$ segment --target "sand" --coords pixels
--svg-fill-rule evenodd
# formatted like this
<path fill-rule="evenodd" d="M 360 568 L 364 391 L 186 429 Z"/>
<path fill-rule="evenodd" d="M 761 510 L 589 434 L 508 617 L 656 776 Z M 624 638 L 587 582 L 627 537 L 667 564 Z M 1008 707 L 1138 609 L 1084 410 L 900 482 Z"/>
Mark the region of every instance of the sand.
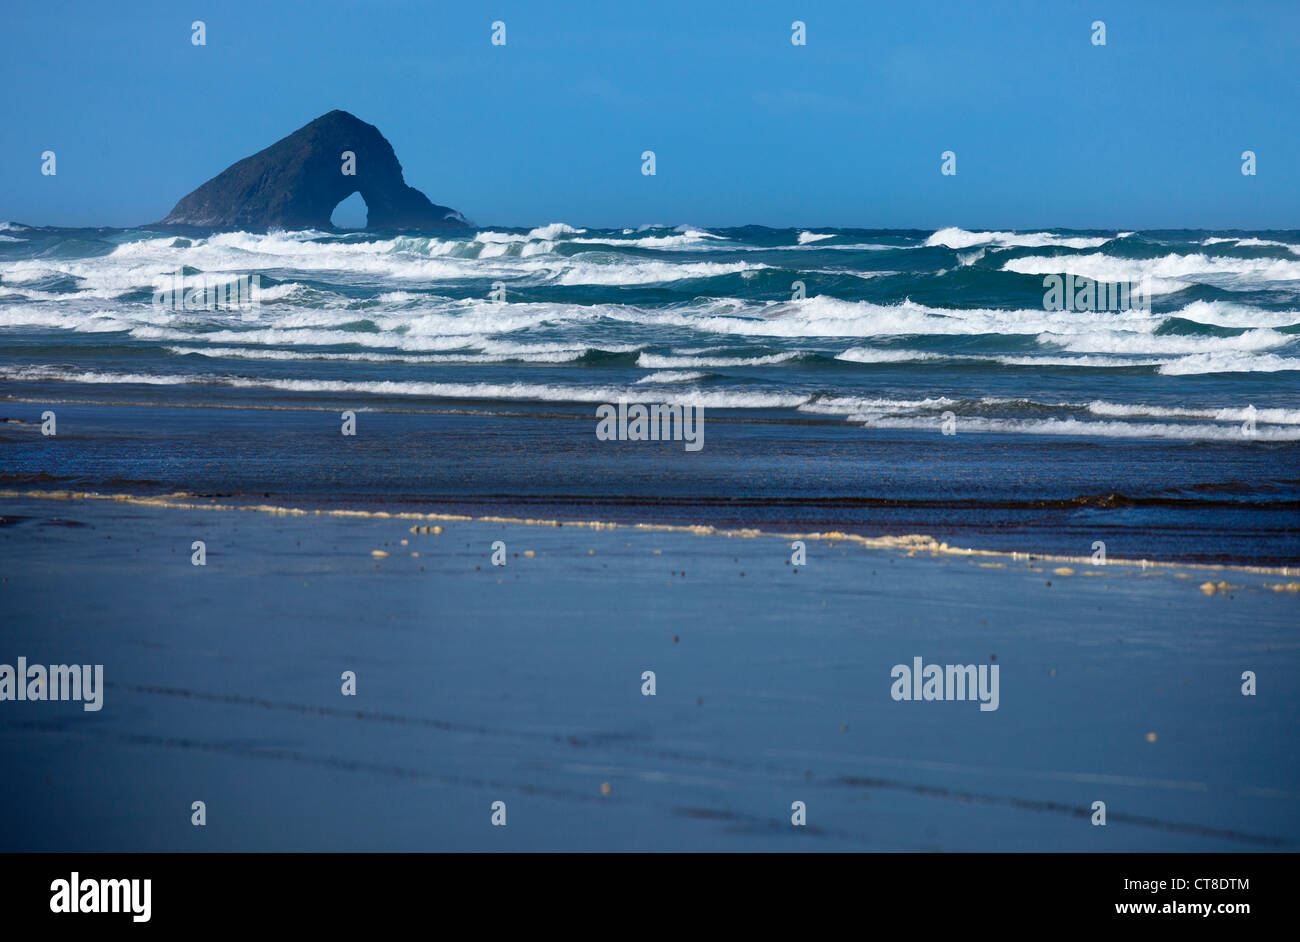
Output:
<path fill-rule="evenodd" d="M 1300 687 L 1296 579 L 1275 572 L 1075 561 L 968 552 L 917 537 L 870 542 L 831 534 L 808 540 L 804 565 L 791 566 L 790 534 L 484 520 L 290 512 L 293 508 L 213 513 L 210 501 L 176 498 L 145 502 L 8 494 L 0 497 L 0 605 L 5 623 L 0 663 L 103 663 L 106 689 L 99 713 L 69 702 L 0 702 L 0 803 L 17 812 L 0 834 L 0 850 L 1294 850 L 1300 840 L 1300 767 L 1293 746 Z M 892 701 L 890 669 L 917 656 L 927 663 L 999 666 L 999 709 L 985 712 L 973 701 Z M 1258 694 L 1242 696 L 1243 671 L 1256 673 Z M 194 540 L 205 542 L 206 566 L 190 564 Z M 205 802 L 206 826 L 191 825 L 193 801 Z M 1092 825 L 1093 802 L 1106 802 L 1107 825 Z M 791 824 L 793 802 L 804 802 L 806 826 Z M 506 826 L 491 824 L 496 801 L 506 802 Z M 354 672 L 356 696 L 342 695 L 345 671 Z"/>

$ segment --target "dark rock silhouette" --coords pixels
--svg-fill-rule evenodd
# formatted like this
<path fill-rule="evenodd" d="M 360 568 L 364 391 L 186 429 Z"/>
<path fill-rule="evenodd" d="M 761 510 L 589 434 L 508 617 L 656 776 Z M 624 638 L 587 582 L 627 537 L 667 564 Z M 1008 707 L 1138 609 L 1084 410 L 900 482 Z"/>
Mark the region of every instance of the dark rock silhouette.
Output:
<path fill-rule="evenodd" d="M 393 149 L 377 128 L 342 110 L 331 111 L 263 150 L 237 162 L 180 200 L 160 225 L 252 229 L 331 229 L 331 214 L 340 201 L 359 191 L 368 206 L 368 229 L 436 229 L 465 227 L 467 222 L 457 211 L 433 203 L 420 191 L 407 185 Z M 344 152 L 355 154 L 355 175 L 344 175 Z"/>

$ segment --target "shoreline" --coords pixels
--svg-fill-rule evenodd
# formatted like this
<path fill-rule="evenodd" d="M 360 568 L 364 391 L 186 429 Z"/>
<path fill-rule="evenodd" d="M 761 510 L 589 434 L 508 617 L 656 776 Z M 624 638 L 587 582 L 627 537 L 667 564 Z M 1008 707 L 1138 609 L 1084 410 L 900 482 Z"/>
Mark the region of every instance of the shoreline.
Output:
<path fill-rule="evenodd" d="M 921 551 L 936 556 L 1004 558 L 1013 561 L 1065 563 L 1105 567 L 1122 566 L 1142 569 L 1220 571 L 1287 576 L 1300 576 L 1300 567 L 1271 567 L 1234 564 L 1184 563 L 1156 560 L 1109 557 L 1101 564 L 1090 557 L 959 547 L 923 534 L 905 534 L 871 537 L 837 531 L 784 533 L 753 528 L 720 528 L 706 524 L 691 525 L 572 520 L 409 511 L 386 511 L 289 507 L 265 504 L 229 504 L 197 502 L 198 495 L 182 492 L 153 496 L 105 493 L 90 491 L 0 489 L 0 499 L 107 501 L 168 509 L 259 513 L 281 515 L 412 521 L 493 523 L 538 527 L 566 527 L 599 530 L 627 529 L 646 532 L 689 533 L 699 536 L 724 536 L 730 538 L 796 540 L 856 544 L 866 549 L 903 550 L 909 557 Z M 1265 585 L 1273 590 L 1300 593 L 1300 582 Z"/>
<path fill-rule="evenodd" d="M 1207 573 L 1222 567 L 1292 575 L 1300 571 L 1300 483 L 1287 473 L 1292 446 L 1019 437 L 989 433 L 941 436 L 937 430 L 865 429 L 842 421 L 769 410 L 710 412 L 708 446 L 686 453 L 681 445 L 599 440 L 597 418 L 583 406 L 548 403 L 301 403 L 254 398 L 237 405 L 216 401 L 164 405 L 122 401 L 12 405 L 0 431 L 8 456 L 0 488 L 152 497 L 190 495 L 286 507 L 435 512 L 457 516 L 693 528 L 770 534 L 780 538 L 878 540 L 918 534 L 968 555 L 1034 556 L 1072 565 L 1091 565 L 1093 554 L 1128 563 L 1184 565 Z M 58 436 L 48 438 L 34 421 L 46 406 L 58 412 Z M 340 429 L 340 414 L 356 415 L 359 425 Z"/>

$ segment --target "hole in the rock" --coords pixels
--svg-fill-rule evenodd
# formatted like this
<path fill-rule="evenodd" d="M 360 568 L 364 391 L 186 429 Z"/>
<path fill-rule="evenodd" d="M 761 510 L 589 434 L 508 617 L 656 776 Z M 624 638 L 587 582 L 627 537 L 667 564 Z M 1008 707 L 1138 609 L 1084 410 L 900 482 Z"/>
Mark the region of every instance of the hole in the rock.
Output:
<path fill-rule="evenodd" d="M 344 199 L 333 209 L 330 220 L 331 225 L 339 229 L 363 229 L 367 227 L 368 213 L 368 206 L 358 190 Z"/>

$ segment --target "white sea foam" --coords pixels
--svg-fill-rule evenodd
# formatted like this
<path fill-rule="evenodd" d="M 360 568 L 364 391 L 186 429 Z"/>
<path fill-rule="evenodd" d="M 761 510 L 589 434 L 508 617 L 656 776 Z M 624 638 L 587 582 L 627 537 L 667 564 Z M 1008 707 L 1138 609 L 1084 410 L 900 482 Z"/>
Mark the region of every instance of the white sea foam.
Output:
<path fill-rule="evenodd" d="M 798 301 L 752 304 L 734 299 L 716 299 L 686 312 L 677 309 L 638 313 L 640 321 L 688 327 L 704 331 L 746 336 L 799 337 L 849 337 L 1005 334 L 1010 335 L 1035 335 L 1050 331 L 1064 334 L 1122 329 L 1133 331 L 1152 332 L 1162 324 L 1165 316 L 1139 311 L 1111 312 L 1052 312 L 1039 309 L 1019 310 L 933 308 L 910 301 L 891 304 L 844 300 L 821 295 Z"/>
<path fill-rule="evenodd" d="M 671 401 L 717 409 L 789 409 L 838 417 L 875 429 L 935 429 L 942 410 L 958 409 L 961 432 L 1001 434 L 1226 441 L 1300 441 L 1300 410 L 1262 406 L 1252 411 L 1248 404 L 1214 408 L 1179 407 L 1094 401 L 1087 403 L 1036 403 L 1030 400 L 987 397 L 977 401 L 937 397 L 902 399 L 843 396 L 810 396 L 762 391 L 692 389 L 672 393 Z M 509 383 L 315 379 L 196 373 L 145 373 L 56 366 L 0 367 L 0 380 L 105 385 L 192 385 L 277 390 L 302 393 L 337 393 L 437 399 L 520 400 L 585 403 L 617 401 L 664 401 L 664 393 L 632 387 L 696 382 L 707 374 L 673 371 L 648 375 L 626 387 L 514 382 Z M 1083 412 L 1101 417 L 1094 421 L 1074 414 L 1009 418 L 1007 410 Z M 1239 424 L 1252 416 L 1257 423 L 1255 436 L 1243 436 Z"/>
<path fill-rule="evenodd" d="M 171 327 L 140 326 L 131 329 L 130 336 L 138 340 L 199 342 L 221 344 L 256 344 L 266 346 L 321 346 L 354 345 L 370 348 L 389 348 L 406 351 L 442 351 L 477 347 L 487 341 L 483 336 L 471 333 L 449 336 L 415 336 L 331 330 L 273 328 L 207 331 L 200 334 Z"/>
<path fill-rule="evenodd" d="M 646 402 L 661 401 L 661 393 L 629 387 L 599 386 L 579 386 L 517 382 L 505 383 L 442 383 L 438 382 L 263 378 L 210 374 L 150 374 L 71 369 L 59 367 L 0 368 L 0 380 L 53 381 L 88 384 L 142 384 L 171 386 L 185 384 L 267 389 L 307 393 L 354 393 L 380 396 L 486 400 L 528 400 L 584 403 L 616 401 L 621 398 Z M 738 391 L 705 391 L 691 389 L 674 393 L 670 401 L 714 409 L 793 408 L 807 401 L 807 396 L 777 393 Z"/>
<path fill-rule="evenodd" d="M 168 345 L 162 348 L 168 352 L 177 355 L 193 355 L 211 358 L 230 358 L 275 361 L 322 361 L 390 363 L 414 363 L 437 362 L 440 355 L 415 355 L 384 353 L 356 352 L 343 353 L 318 351 L 313 352 L 253 347 L 209 347 Z"/>
<path fill-rule="evenodd" d="M 1142 365 L 1159 367 L 1162 374 L 1290 370 L 1298 337 L 1272 329 L 1294 325 L 1300 317 L 1295 310 L 1275 311 L 1218 301 L 1197 301 L 1171 312 L 1064 312 L 934 308 L 912 302 L 884 305 L 818 296 L 796 302 L 752 302 L 735 298 L 711 298 L 657 309 L 634 305 L 539 302 L 503 303 L 474 298 L 455 300 L 432 293 L 385 291 L 360 309 L 356 300 L 292 282 L 270 287 L 277 300 L 264 305 L 255 321 L 243 322 L 238 312 L 170 312 L 139 301 L 104 307 L 104 299 L 77 292 L 64 296 L 23 285 L 4 285 L 5 292 L 27 292 L 55 303 L 8 303 L 0 307 L 0 326 L 93 333 L 127 332 L 134 340 L 299 347 L 342 345 L 414 353 L 469 349 L 487 356 L 498 351 L 477 348 L 488 337 L 522 336 L 535 328 L 561 332 L 553 341 L 560 351 L 591 349 L 634 351 L 640 345 L 593 342 L 596 331 L 656 331 L 666 327 L 745 338 L 770 338 L 773 345 L 815 337 L 856 339 L 972 335 L 1034 336 L 1045 354 L 929 354 L 923 357 L 889 348 L 857 347 L 840 354 L 842 361 L 972 360 L 989 359 L 1010 366 L 1128 367 Z M 735 354 L 730 346 L 674 347 L 673 358 L 644 360 L 648 369 L 761 366 L 798 357 L 795 350 Z M 1156 333 L 1172 317 L 1233 329 L 1256 325 L 1227 338 Z M 1277 352 L 1278 357 L 1227 357 L 1227 353 Z"/>
<path fill-rule="evenodd" d="M 947 397 L 931 397 L 910 400 L 883 398 L 834 395 L 821 395 L 799 406 L 799 411 L 825 415 L 852 416 L 866 413 L 881 414 L 944 409 L 959 402 Z"/>
<path fill-rule="evenodd" d="M 1044 275 L 1068 273 L 1102 282 L 1138 282 L 1150 278 L 1153 291 L 1158 294 L 1178 291 L 1198 282 L 1233 290 L 1250 290 L 1259 288 L 1261 283 L 1300 280 L 1300 261 L 1268 258 L 1243 258 L 1171 253 L 1161 257 L 1143 259 L 1121 258 L 1101 253 L 1082 255 L 1032 256 L 1010 259 L 1004 263 L 1002 270 L 1034 275 Z"/>
<path fill-rule="evenodd" d="M 801 276 L 812 286 L 883 274 L 799 267 L 807 251 L 856 248 L 829 244 L 833 235 L 806 230 L 780 247 L 749 245 L 690 226 L 626 231 L 622 237 L 555 223 L 525 232 L 489 231 L 387 238 L 307 232 L 221 233 L 206 239 L 138 238 L 97 257 L 0 259 L 0 328 L 21 338 L 5 350 L 7 362 L 23 361 L 27 338 L 65 331 L 97 335 L 70 341 L 78 367 L 32 367 L 46 374 L 0 371 L 10 380 L 244 386 L 300 392 L 439 398 L 532 398 L 559 401 L 610 401 L 631 390 L 646 396 L 687 391 L 704 380 L 714 408 L 800 408 L 811 413 L 929 428 L 946 406 L 989 431 L 1131 437 L 1149 425 L 1177 425 L 1177 437 L 1207 437 L 1187 428 L 1240 421 L 1249 397 L 1213 405 L 1116 406 L 1113 414 L 1075 402 L 1013 404 L 919 397 L 954 385 L 917 382 L 915 401 L 822 395 L 828 390 L 872 388 L 877 364 L 915 364 L 918 377 L 985 364 L 989 379 L 1015 389 L 1014 376 L 993 378 L 997 369 L 1145 369 L 1116 388 L 1162 392 L 1228 388 L 1233 379 L 1200 384 L 1181 375 L 1300 372 L 1300 303 L 1300 263 L 1268 239 L 1224 239 L 1225 244 L 1270 246 L 1269 258 L 1226 258 L 1209 248 L 1137 261 L 1105 255 L 1050 233 L 939 231 L 926 244 L 970 243 L 956 253 L 961 264 L 1040 239 L 1045 252 L 1002 266 L 1030 274 L 1066 271 L 1106 280 L 1162 279 L 1158 291 L 1195 281 L 1236 289 L 1264 289 L 1285 303 L 1197 300 L 1172 311 L 1087 312 L 936 307 L 911 301 L 849 301 L 822 295 L 791 302 L 723 296 L 720 283 L 674 284 L 689 279 L 729 277 L 727 294 L 749 294 L 740 282 L 772 266 L 739 261 L 767 256 L 716 254 L 741 250 L 784 253 L 790 277 L 763 279 L 761 297 L 779 297 L 788 281 Z M 148 301 L 156 283 L 183 265 L 212 282 L 263 273 L 262 306 L 251 321 L 234 311 L 159 311 Z M 161 347 L 171 358 L 118 370 L 89 358 L 100 343 Z M 651 291 L 559 290 L 562 286 L 652 285 L 676 286 L 676 301 L 643 300 Z M 1282 402 L 1257 402 L 1260 425 L 1293 425 Z M 1228 337 L 1192 335 L 1177 319 L 1232 332 Z M 645 376 L 622 363 L 600 363 L 601 355 L 631 353 Z M 812 375 L 817 357 L 836 357 L 841 367 Z M 507 283 L 507 301 L 485 299 L 494 281 Z M 1254 381 L 1262 388 L 1287 388 L 1281 375 Z M 639 304 L 592 303 L 609 297 L 636 297 Z M 862 244 L 857 249 L 897 250 L 921 247 Z M 1083 423 L 1083 428 L 1032 425 L 1047 421 Z M 1086 253 L 1046 257 L 1063 245 Z M 681 256 L 620 249 L 680 250 Z M 182 371 L 151 378 L 153 369 Z"/>
<path fill-rule="evenodd" d="M 504 355 L 527 355 L 563 352 L 572 348 L 572 344 L 542 343 L 526 343 L 510 341 L 484 340 L 480 346 L 483 352 Z M 606 343 L 596 347 L 583 347 L 583 353 L 600 352 L 614 354 L 635 352 L 641 348 L 636 344 L 612 344 Z"/>
<path fill-rule="evenodd" d="M 1121 331 L 1080 332 L 1066 336 L 1048 332 L 1038 336 L 1039 343 L 1060 347 L 1071 352 L 1100 353 L 1157 354 L 1192 354 L 1234 351 L 1259 351 L 1285 346 L 1293 341 L 1294 337 L 1266 328 L 1260 328 L 1232 336 L 1212 337 L 1167 334 L 1159 335 Z"/>
<path fill-rule="evenodd" d="M 1039 368 L 1052 367 L 1093 368 L 1123 368 L 1160 366 L 1171 361 L 1166 359 L 1113 356 L 1101 356 L 1081 355 L 1064 357 L 1054 356 L 1032 355 L 1028 356 L 996 356 L 986 358 L 1004 365 Z"/>
<path fill-rule="evenodd" d="M 580 261 L 581 256 L 574 256 L 566 267 L 558 271 L 553 279 L 557 285 L 625 285 L 659 283 L 690 279 L 708 278 L 737 273 L 747 273 L 770 268 L 767 264 L 743 262 L 677 262 L 642 261 L 631 263 L 625 261 L 609 264 Z"/>
<path fill-rule="evenodd" d="M 1087 404 L 1086 408 L 1090 413 L 1107 417 L 1143 417 L 1185 419 L 1208 419 L 1220 422 L 1240 423 L 1253 416 L 1259 422 L 1278 424 L 1300 424 L 1300 409 L 1264 408 L 1255 409 L 1253 413 L 1245 406 L 1238 406 L 1213 409 L 1198 409 L 1182 407 L 1171 407 L 1143 404 L 1126 404 L 1097 400 Z"/>
<path fill-rule="evenodd" d="M 403 282 L 452 282 L 465 279 L 514 281 L 519 284 L 608 285 L 656 283 L 753 271 L 770 266 L 746 262 L 667 262 L 634 260 L 595 251 L 568 257 L 553 255 L 554 242 L 534 237 L 573 228 L 554 223 L 524 235 L 480 231 L 470 240 L 399 237 L 395 239 L 352 242 L 301 240 L 288 233 L 222 232 L 179 249 L 170 238 L 150 238 L 119 245 L 108 256 L 73 260 L 21 260 L 0 265 L 6 283 L 41 279 L 56 275 L 71 275 L 87 282 L 83 287 L 123 291 L 150 287 L 184 265 L 211 276 L 225 271 L 235 276 L 270 270 L 289 270 L 322 275 L 346 272 L 350 280 L 370 278 Z M 697 229 L 658 238 L 660 247 L 718 238 Z"/>
<path fill-rule="evenodd" d="M 968 231 L 954 226 L 937 230 L 923 243 L 928 246 L 941 246 L 956 249 L 993 245 L 1000 247 L 1035 247 L 1058 246 L 1072 248 L 1093 248 L 1098 247 L 1113 239 L 1129 233 L 1122 233 L 1118 236 L 1084 237 L 1064 236 L 1047 232 L 1021 233 L 1005 231 Z"/>
<path fill-rule="evenodd" d="M 588 230 L 576 228 L 564 223 L 553 223 L 531 230 L 528 234 L 528 240 L 555 240 L 564 235 L 574 235 L 586 232 Z"/>
<path fill-rule="evenodd" d="M 655 372 L 635 381 L 638 384 L 661 384 L 693 382 L 706 378 L 709 374 L 701 372 L 668 370 Z"/>
<path fill-rule="evenodd" d="M 1234 243 L 1238 246 L 1255 247 L 1278 247 L 1286 249 L 1292 253 L 1300 255 L 1300 245 L 1273 240 L 1254 238 L 1231 238 L 1215 237 L 1203 240 L 1200 244 L 1207 246 L 1225 243 Z"/>
<path fill-rule="evenodd" d="M 1194 301 L 1181 308 L 1166 315 L 1209 325 L 1233 328 L 1287 327 L 1300 324 L 1300 311 L 1291 310 L 1281 311 L 1271 311 L 1247 305 L 1221 301 Z"/>
<path fill-rule="evenodd" d="M 948 355 L 919 351 L 895 349 L 861 348 L 851 348 L 837 355 L 834 359 L 852 362 L 863 363 L 891 363 L 914 362 L 953 359 Z"/>
<path fill-rule="evenodd" d="M 1300 371 L 1300 358 L 1279 356 L 1274 354 L 1256 354 L 1228 351 L 1197 354 L 1180 358 L 1162 365 L 1158 372 L 1163 375 L 1190 375 L 1215 373 Z"/>
<path fill-rule="evenodd" d="M 851 348 L 836 356 L 835 359 L 863 363 L 951 362 L 990 362 L 1010 366 L 1020 366 L 1036 368 L 1055 367 L 1090 368 L 1112 368 L 1157 367 L 1174 361 L 1168 359 L 1086 355 L 1068 356 L 1032 355 L 1013 356 L 1008 355 L 952 354 L 889 349 L 865 348 Z"/>
<path fill-rule="evenodd" d="M 710 367 L 736 367 L 769 365 L 786 362 L 796 359 L 804 355 L 800 350 L 777 354 L 749 357 L 737 357 L 667 356 L 642 353 L 636 362 L 639 367 L 652 369 L 661 368 Z"/>
<path fill-rule="evenodd" d="M 514 362 L 526 362 L 559 364 L 577 361 L 590 352 L 589 348 L 520 350 L 500 353 L 452 353 L 417 355 L 385 353 L 354 352 L 344 353 L 317 351 L 312 352 L 254 347 L 222 347 L 170 346 L 164 349 L 179 355 L 197 355 L 213 358 L 226 358 L 277 361 L 313 361 L 368 362 L 406 364 L 487 364 Z"/>
<path fill-rule="evenodd" d="M 6 304 L 0 308 L 0 327 L 35 327 L 91 333 L 101 333 L 122 331 L 131 327 L 131 322 L 124 320 L 115 311 L 97 310 L 71 312 L 61 307 L 32 304 Z"/>
<path fill-rule="evenodd" d="M 1229 442 L 1247 444 L 1256 441 L 1300 441 L 1300 428 L 1258 426 L 1255 436 L 1245 437 L 1238 425 L 1219 425 L 1168 423 L 1144 423 L 1113 421 L 1089 421 L 1072 418 L 1016 419 L 963 416 L 959 419 L 960 434 L 993 433 L 1023 435 L 1071 436 L 1101 438 L 1146 438 Z M 858 420 L 867 428 L 912 429 L 938 429 L 938 417 L 910 418 L 864 416 L 849 416 L 850 421 Z"/>
<path fill-rule="evenodd" d="M 566 240 L 578 244 L 587 244 L 606 245 L 614 247 L 630 247 L 661 249 L 674 249 L 687 246 L 698 247 L 709 240 L 719 243 L 726 242 L 725 238 L 703 230 L 689 229 L 672 235 L 656 236 L 647 236 L 636 238 L 591 238 Z"/>

